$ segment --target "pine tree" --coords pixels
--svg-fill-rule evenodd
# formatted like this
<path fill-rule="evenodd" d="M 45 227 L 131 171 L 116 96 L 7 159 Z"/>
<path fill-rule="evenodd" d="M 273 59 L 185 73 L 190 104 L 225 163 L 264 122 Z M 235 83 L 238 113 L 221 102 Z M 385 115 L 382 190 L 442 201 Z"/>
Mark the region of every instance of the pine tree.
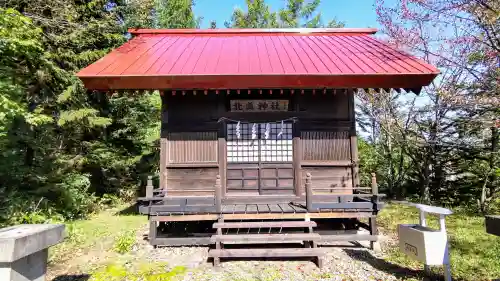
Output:
<path fill-rule="evenodd" d="M 246 11 L 239 8 L 235 9 L 231 18 L 231 22 L 226 24 L 227 27 L 238 28 L 290 28 L 307 27 L 311 28 L 324 27 L 324 23 L 322 22 L 321 13 L 317 11 L 320 4 L 321 0 L 314 0 L 310 1 L 300 0 L 287 0 L 285 8 L 275 11 L 271 11 L 271 9 L 265 0 L 246 0 Z M 330 27 L 343 27 L 344 24 L 333 19 L 325 26 Z"/>
<path fill-rule="evenodd" d="M 0 216 L 15 218 L 30 212 L 29 202 L 34 202 L 38 211 L 44 210 L 48 213 L 58 213 L 68 218 L 84 215 L 96 208 L 97 198 L 92 194 L 117 193 L 129 190 L 134 191 L 139 178 L 138 172 L 155 168 L 142 160 L 155 152 L 155 130 L 159 120 L 159 104 L 157 95 L 150 93 L 135 95 L 114 94 L 110 96 L 100 92 L 88 92 L 74 75 L 80 69 L 92 63 L 126 40 L 126 29 L 124 18 L 125 4 L 120 1 L 95 0 L 89 1 L 38 0 L 32 1 L 10 0 L 1 4 L 10 11 L 2 14 L 2 37 L 10 36 L 9 40 L 25 49 L 0 45 L 1 52 L 8 55 L 2 56 L 1 83 L 5 85 L 10 82 L 10 92 L 3 92 L 12 113 L 1 120 L 8 133 L 1 141 L 2 151 L 9 151 L 9 161 L 4 161 L 0 168 L 1 186 L 9 186 L 9 193 L 20 199 L 18 204 L 10 204 L 10 210 L 0 211 Z M 12 23 L 12 14 L 16 16 L 21 25 Z M 13 54 L 17 49 L 19 54 Z"/>
<path fill-rule="evenodd" d="M 202 19 L 202 18 L 194 16 L 193 7 L 194 4 L 192 0 L 129 0 L 126 6 L 122 8 L 124 14 L 125 24 L 127 27 L 136 28 L 198 28 Z"/>

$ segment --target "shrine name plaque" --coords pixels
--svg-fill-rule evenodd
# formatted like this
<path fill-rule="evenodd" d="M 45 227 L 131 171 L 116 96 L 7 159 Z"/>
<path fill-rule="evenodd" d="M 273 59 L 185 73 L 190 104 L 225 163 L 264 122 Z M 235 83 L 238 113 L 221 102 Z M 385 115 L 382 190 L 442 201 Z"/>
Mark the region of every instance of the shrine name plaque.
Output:
<path fill-rule="evenodd" d="M 230 111 L 233 112 L 273 112 L 288 111 L 289 100 L 230 100 Z"/>

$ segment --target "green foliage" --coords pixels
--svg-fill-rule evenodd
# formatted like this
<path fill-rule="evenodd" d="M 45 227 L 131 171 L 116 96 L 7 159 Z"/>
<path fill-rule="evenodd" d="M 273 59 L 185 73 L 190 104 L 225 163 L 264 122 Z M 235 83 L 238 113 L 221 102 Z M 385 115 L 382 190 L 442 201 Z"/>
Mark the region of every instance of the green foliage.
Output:
<path fill-rule="evenodd" d="M 365 186 L 366 187 L 371 186 L 371 173 L 377 173 L 378 167 L 380 160 L 377 154 L 376 148 L 368 143 L 368 142 L 361 138 L 358 141 L 358 147 L 360 171 L 360 182 L 361 186 Z"/>
<path fill-rule="evenodd" d="M 51 65 L 44 56 L 42 40 L 42 30 L 33 24 L 30 18 L 24 16 L 14 9 L 6 9 L 0 8 L 0 52 L 0 137 L 6 137 L 5 134 L 8 130 L 14 121 L 20 119 L 29 125 L 38 126 L 52 121 L 52 119 L 41 110 L 29 110 L 28 105 L 32 98 L 31 94 L 38 83 L 42 82 L 44 77 L 39 73 L 50 70 Z"/>
<path fill-rule="evenodd" d="M 155 7 L 157 23 L 157 27 L 162 28 L 195 28 L 199 27 L 201 19 L 194 16 L 192 8 L 193 4 L 193 0 L 155 0 Z"/>
<path fill-rule="evenodd" d="M 0 197 L 0 225 L 22 222 L 45 222 L 55 218 L 59 220 L 75 219 L 83 217 L 116 202 L 116 198 L 132 199 L 136 196 L 137 184 L 157 170 L 160 120 L 160 98 L 158 92 L 138 92 L 116 93 L 88 92 L 74 74 L 82 68 L 94 62 L 127 40 L 127 27 L 165 28 L 196 28 L 202 19 L 193 14 L 193 0 L 133 0 L 129 1 L 89 0 L 85 1 L 43 0 L 5 0 L 0 5 L 0 150 L 2 154 L 0 165 L 0 191 L 4 196 Z M 263 1 L 248 1 L 249 12 L 234 21 L 245 21 L 235 26 L 263 27 L 274 26 L 322 26 L 320 14 L 316 11 L 320 1 L 288 1 L 285 9 L 272 13 Z"/>
<path fill-rule="evenodd" d="M 115 94 L 108 96 L 102 93 L 88 93 L 79 79 L 74 76 L 77 71 L 95 61 L 126 40 L 126 26 L 122 24 L 126 4 L 120 1 L 95 0 L 70 2 L 59 0 L 41 1 L 7 0 L 0 4 L 0 147 L 3 156 L 0 166 L 0 204 L 0 225 L 29 221 L 44 222 L 53 217 L 60 219 L 76 219 L 92 213 L 110 203 L 116 202 L 113 196 L 101 199 L 104 194 L 112 194 L 129 198 L 135 197 L 136 185 L 146 176 L 156 169 L 156 147 L 159 134 L 159 93 L 136 93 L 126 96 Z M 36 202 L 36 210 L 31 206 Z"/>
<path fill-rule="evenodd" d="M 136 239 L 134 231 L 128 231 L 124 233 L 123 233 L 115 239 L 115 242 L 113 247 L 115 252 L 122 254 L 124 254 L 130 252 L 135 243 Z"/>
<path fill-rule="evenodd" d="M 127 6 L 122 8 L 125 15 L 125 24 L 127 27 L 138 28 L 198 28 L 202 19 L 201 17 L 196 17 L 193 12 L 193 0 L 130 0 Z"/>
<path fill-rule="evenodd" d="M 316 28 L 325 26 L 322 21 L 321 14 L 317 9 L 321 1 L 317 0 L 308 1 L 302 0 L 287 0 L 285 8 L 281 9 L 277 12 L 273 12 L 265 0 L 246 0 L 246 11 L 239 8 L 235 9 L 231 18 L 231 22 L 226 24 L 228 27 L 237 28 L 290 28 L 301 27 Z M 327 25 L 327 27 L 344 27 L 344 23 L 332 19 Z"/>

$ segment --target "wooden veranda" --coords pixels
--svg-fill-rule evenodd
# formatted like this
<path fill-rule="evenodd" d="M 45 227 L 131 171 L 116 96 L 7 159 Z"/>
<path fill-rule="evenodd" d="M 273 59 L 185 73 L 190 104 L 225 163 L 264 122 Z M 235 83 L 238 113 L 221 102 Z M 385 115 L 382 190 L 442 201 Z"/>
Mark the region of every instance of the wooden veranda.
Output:
<path fill-rule="evenodd" d="M 190 245 L 216 245 L 216 249 L 210 252 L 216 265 L 221 257 L 247 257 L 264 256 L 268 257 L 279 256 L 300 257 L 309 256 L 316 257 L 320 266 L 323 252 L 318 245 L 335 241 L 370 241 L 372 250 L 377 239 L 378 233 L 376 217 L 384 204 L 379 200 L 385 195 L 379 194 L 375 174 L 372 174 L 372 187 L 354 189 L 355 193 L 348 195 L 336 195 L 314 194 L 312 177 L 307 173 L 305 188 L 305 196 L 292 197 L 288 196 L 222 197 L 220 177 L 215 180 L 215 196 L 195 197 L 165 197 L 163 189 L 154 189 L 151 178 L 147 181 L 146 196 L 138 198 L 140 213 L 150 216 L 149 242 L 153 245 L 171 246 Z M 203 236 L 199 234 L 185 237 L 171 237 L 158 235 L 158 229 L 161 223 L 178 222 L 180 221 L 216 221 L 213 225 L 214 231 Z M 303 242 L 306 248 L 284 248 L 272 251 L 260 249 L 255 250 L 222 250 L 222 244 L 229 242 L 255 244 L 285 242 Z M 344 219 L 345 223 L 342 230 L 315 232 L 313 228 L 318 227 L 317 219 Z M 360 228 L 367 230 L 367 233 L 360 234 L 356 231 Z M 238 229 L 236 233 L 229 233 L 228 229 Z M 238 233 L 242 229 L 246 230 L 246 234 Z M 303 229 L 298 231 L 289 231 L 296 228 Z M 221 233 L 226 229 L 226 234 Z"/>

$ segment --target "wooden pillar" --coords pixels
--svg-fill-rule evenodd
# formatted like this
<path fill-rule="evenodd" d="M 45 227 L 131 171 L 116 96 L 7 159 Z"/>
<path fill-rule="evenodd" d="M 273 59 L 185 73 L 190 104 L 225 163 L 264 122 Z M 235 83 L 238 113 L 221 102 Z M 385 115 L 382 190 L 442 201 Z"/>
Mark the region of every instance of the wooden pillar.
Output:
<path fill-rule="evenodd" d="M 165 190 L 164 195 L 167 196 L 167 166 L 169 154 L 168 148 L 168 114 L 167 103 L 168 95 L 164 91 L 160 91 L 161 99 L 162 103 L 161 106 L 161 116 L 160 149 L 160 168 L 159 177 L 160 189 Z"/>
<path fill-rule="evenodd" d="M 161 138 L 160 141 L 160 170 L 159 177 L 160 189 L 167 190 L 167 172 L 168 152 L 168 139 L 166 138 Z M 165 194 L 166 196 L 166 191 Z"/>
<path fill-rule="evenodd" d="M 149 225 L 150 223 L 148 239 L 150 244 L 156 247 L 157 229 L 157 222 L 151 217 L 150 216 Z"/>
<path fill-rule="evenodd" d="M 374 216 L 369 218 L 369 221 L 370 235 L 377 236 L 379 235 L 377 223 L 376 216 Z M 378 242 L 379 241 L 370 241 L 370 246 L 371 250 L 378 251 L 379 251 L 380 246 Z"/>
<path fill-rule="evenodd" d="M 216 267 L 220 265 L 220 258 L 217 256 L 215 256 L 214 258 L 213 256 L 214 266 L 216 266 Z M 216 250 L 221 250 L 222 248 L 222 244 L 220 241 L 220 239 L 217 239 L 216 242 Z M 222 231 L 221 227 L 218 227 L 217 230 L 217 236 L 221 237 L 222 235 Z M 222 224 L 223 222 L 224 224 L 224 219 L 221 215 L 218 220 L 218 223 Z"/>
<path fill-rule="evenodd" d="M 221 191 L 221 196 L 225 197 L 226 195 L 226 187 L 227 179 L 226 181 L 227 165 L 227 154 L 226 131 L 226 126 L 225 122 L 222 122 L 219 127 L 218 140 L 218 156 L 219 172 Z"/>
<path fill-rule="evenodd" d="M 221 179 L 220 175 L 217 175 L 215 186 L 214 185 L 215 191 L 215 204 L 217 213 L 221 214 L 222 212 L 222 202 L 221 183 Z"/>
<path fill-rule="evenodd" d="M 311 174 L 307 172 L 306 177 L 305 187 L 306 195 L 306 207 L 308 211 L 309 212 L 313 212 L 313 195 Z"/>
<path fill-rule="evenodd" d="M 352 174 L 352 181 L 353 187 L 360 187 L 359 167 L 359 163 L 358 165 L 359 160 L 357 144 L 356 126 L 355 119 L 355 113 L 354 94 L 353 90 L 347 90 L 348 97 L 349 111 L 349 119 L 351 123 L 349 133 L 350 131 L 350 144 L 351 156 L 352 170 L 351 168 Z"/>
<path fill-rule="evenodd" d="M 353 187 L 359 187 L 360 185 L 359 172 L 358 160 L 359 161 L 358 157 L 357 142 L 357 137 L 354 129 L 354 132 L 351 131 L 350 142 L 351 155 L 352 171 Z"/>
<path fill-rule="evenodd" d="M 293 145 L 293 159 L 294 179 L 295 195 L 298 196 L 303 196 L 304 192 L 302 188 L 302 176 L 301 165 L 302 151 L 300 137 L 296 136 L 294 136 L 292 141 Z"/>
<path fill-rule="evenodd" d="M 302 153 L 301 136 L 301 132 L 300 123 L 296 121 L 293 125 L 292 131 L 293 135 L 292 145 L 293 149 L 293 159 L 294 181 L 294 191 L 296 196 L 302 196 L 305 192 L 302 185 L 302 174 L 301 165 Z M 299 101 L 299 95 L 294 95 L 294 112 L 300 112 Z"/>

